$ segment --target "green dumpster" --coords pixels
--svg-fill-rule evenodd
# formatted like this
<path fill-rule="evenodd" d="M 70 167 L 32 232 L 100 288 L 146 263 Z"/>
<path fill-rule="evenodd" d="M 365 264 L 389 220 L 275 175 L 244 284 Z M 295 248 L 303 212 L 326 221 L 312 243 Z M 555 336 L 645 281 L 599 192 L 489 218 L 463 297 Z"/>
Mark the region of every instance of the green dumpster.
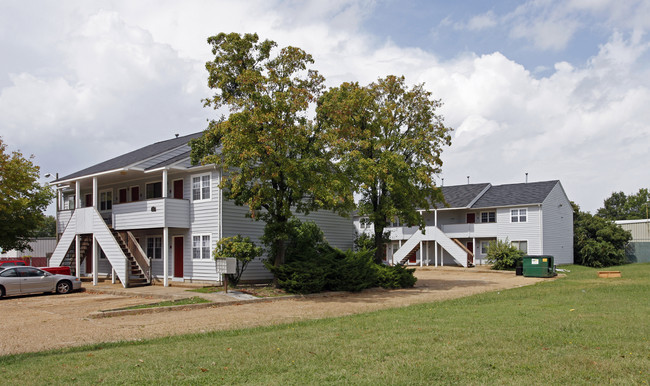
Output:
<path fill-rule="evenodd" d="M 554 257 L 547 255 L 527 255 L 523 257 L 523 277 L 552 277 L 557 275 L 555 268 L 554 261 Z"/>

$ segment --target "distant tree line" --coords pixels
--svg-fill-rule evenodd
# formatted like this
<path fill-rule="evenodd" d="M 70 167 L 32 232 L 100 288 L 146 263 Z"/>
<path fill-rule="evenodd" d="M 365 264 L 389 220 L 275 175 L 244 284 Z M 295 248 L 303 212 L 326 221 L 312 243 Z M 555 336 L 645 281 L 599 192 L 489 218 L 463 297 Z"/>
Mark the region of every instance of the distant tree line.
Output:
<path fill-rule="evenodd" d="M 595 215 L 581 211 L 577 204 L 572 203 L 574 212 L 574 254 L 575 262 L 579 264 L 594 267 L 604 267 L 625 264 L 627 260 L 625 253 L 625 249 L 632 237 L 630 232 L 623 229 L 613 221 L 622 220 L 648 219 L 649 192 L 647 188 L 642 188 L 635 194 L 627 195 L 623 192 L 615 192 L 609 197 L 604 200 L 603 207 L 598 209 Z"/>

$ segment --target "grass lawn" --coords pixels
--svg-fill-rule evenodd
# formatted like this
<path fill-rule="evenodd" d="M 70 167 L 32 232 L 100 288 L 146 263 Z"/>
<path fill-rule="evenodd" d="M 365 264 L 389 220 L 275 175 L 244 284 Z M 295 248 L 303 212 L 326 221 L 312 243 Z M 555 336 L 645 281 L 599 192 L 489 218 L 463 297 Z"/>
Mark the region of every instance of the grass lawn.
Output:
<path fill-rule="evenodd" d="M 162 301 L 157 303 L 137 305 L 118 309 L 119 310 L 141 309 L 150 308 L 165 307 L 172 306 L 189 305 L 193 304 L 210 303 L 210 301 L 199 297 L 195 297 L 177 300 L 172 300 Z"/>
<path fill-rule="evenodd" d="M 597 270 L 575 266 L 567 267 L 572 271 L 565 278 L 516 289 L 482 294 L 466 298 L 344 317 L 249 329 L 170 337 L 146 341 L 106 344 L 63 350 L 0 357 L 0 379 L 18 384 L 69 383 L 150 384 L 193 383 L 228 384 L 238 383 L 279 385 L 308 383 L 399 384 L 646 384 L 650 379 L 650 264 L 635 264 L 610 269 L 622 270 L 622 278 L 597 279 Z"/>
<path fill-rule="evenodd" d="M 229 290 L 243 292 L 255 296 L 263 298 L 266 297 L 270 297 L 285 296 L 288 294 L 285 291 L 274 287 L 270 285 L 240 285 L 229 287 Z M 204 287 L 186 290 L 190 292 L 205 293 L 216 293 L 225 291 L 223 286 L 208 286 Z"/>

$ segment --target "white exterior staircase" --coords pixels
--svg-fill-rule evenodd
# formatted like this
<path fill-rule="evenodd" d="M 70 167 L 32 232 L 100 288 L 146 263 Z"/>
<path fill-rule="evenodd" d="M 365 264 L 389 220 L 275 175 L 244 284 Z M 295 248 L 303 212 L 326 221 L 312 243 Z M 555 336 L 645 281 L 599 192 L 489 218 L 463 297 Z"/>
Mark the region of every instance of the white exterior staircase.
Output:
<path fill-rule="evenodd" d="M 54 252 L 50 259 L 50 266 L 59 266 L 64 263 L 64 259 L 70 248 L 74 248 L 75 235 L 88 234 L 93 234 L 99 245 L 108 259 L 118 278 L 125 288 L 128 286 L 133 272 L 133 264 L 134 260 L 131 256 L 127 256 L 128 251 L 123 240 L 118 241 L 113 233 L 97 210 L 93 207 L 77 208 L 72 215 L 64 232 Z M 149 274 L 147 278 L 150 283 L 150 267 L 143 267 L 143 271 Z M 141 260 L 142 253 L 138 253 L 138 260 Z"/>
<path fill-rule="evenodd" d="M 450 238 L 439 228 L 435 226 L 426 226 L 424 234 L 421 230 L 417 230 L 393 255 L 393 263 L 399 262 L 399 264 L 405 264 L 410 254 L 418 249 L 421 241 L 437 241 L 442 247 L 446 251 L 460 264 L 465 267 L 468 266 L 467 256 L 468 252 L 466 248 L 462 248 L 458 241 Z"/>

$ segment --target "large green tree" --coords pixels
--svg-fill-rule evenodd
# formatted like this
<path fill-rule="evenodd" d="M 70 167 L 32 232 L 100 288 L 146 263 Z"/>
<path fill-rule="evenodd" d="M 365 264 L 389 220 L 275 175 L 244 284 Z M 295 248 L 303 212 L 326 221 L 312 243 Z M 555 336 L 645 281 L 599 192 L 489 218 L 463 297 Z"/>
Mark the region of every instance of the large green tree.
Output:
<path fill-rule="evenodd" d="M 401 223 L 423 227 L 424 223 L 419 209 L 428 209 L 435 203 L 444 202 L 441 190 L 435 186 L 434 176 L 441 171 L 442 162 L 440 156 L 444 145 L 451 145 L 450 129 L 443 124 L 443 119 L 436 111 L 441 105 L 423 85 L 407 86 L 404 77 L 388 76 L 366 86 L 361 86 L 357 83 L 345 83 L 324 93 L 319 100 L 317 110 L 318 121 L 327 135 L 330 150 L 334 158 L 353 183 L 359 198 L 358 211 L 361 216 L 368 216 L 370 222 L 374 224 L 375 258 L 377 262 L 382 261 L 386 239 L 383 231 L 393 218 L 398 218 Z"/>
<path fill-rule="evenodd" d="M 647 188 L 642 188 L 635 194 L 627 195 L 623 192 L 614 192 L 611 196 L 604 200 L 603 207 L 598 209 L 597 216 L 613 221 L 617 220 L 648 219 L 648 207 L 650 204 L 650 194 Z"/>
<path fill-rule="evenodd" d="M 26 158 L 18 151 L 8 153 L 6 144 L 0 139 L 0 248 L 4 250 L 16 249 L 21 251 L 27 249 L 29 240 L 36 236 L 37 229 L 41 227 L 45 221 L 43 213 L 55 195 L 48 186 L 42 186 L 38 182 L 40 168 L 32 163 L 33 157 Z"/>
<path fill-rule="evenodd" d="M 341 179 L 332 178 L 335 168 L 326 154 L 318 127 L 310 117 L 309 109 L 323 90 L 324 78 L 309 67 L 313 62 L 312 56 L 297 47 L 287 47 L 277 50 L 275 42 L 269 40 L 259 41 L 257 34 L 220 33 L 207 39 L 215 58 L 205 64 L 209 73 L 208 84 L 216 93 L 204 102 L 213 109 L 228 108 L 229 116 L 210 121 L 203 138 L 192 142 L 192 161 L 216 164 L 226 170 L 221 185 L 229 198 L 239 205 L 248 205 L 252 218 L 266 222 L 263 241 L 269 248 L 276 266 L 283 263 L 287 239 L 290 232 L 290 221 L 296 213 L 304 213 L 323 208 L 344 208 L 352 203 L 352 196 Z"/>
<path fill-rule="evenodd" d="M 35 237 L 56 237 L 56 220 L 54 216 L 48 215 L 43 218 L 43 222 L 40 225 L 35 231 Z"/>
<path fill-rule="evenodd" d="M 618 226 L 611 220 L 591 215 L 590 213 L 581 211 L 578 205 L 572 202 L 574 214 L 574 259 L 577 264 L 598 268 L 623 264 L 627 262 L 625 254 L 625 247 L 632 237 L 630 232 L 625 230 Z"/>

